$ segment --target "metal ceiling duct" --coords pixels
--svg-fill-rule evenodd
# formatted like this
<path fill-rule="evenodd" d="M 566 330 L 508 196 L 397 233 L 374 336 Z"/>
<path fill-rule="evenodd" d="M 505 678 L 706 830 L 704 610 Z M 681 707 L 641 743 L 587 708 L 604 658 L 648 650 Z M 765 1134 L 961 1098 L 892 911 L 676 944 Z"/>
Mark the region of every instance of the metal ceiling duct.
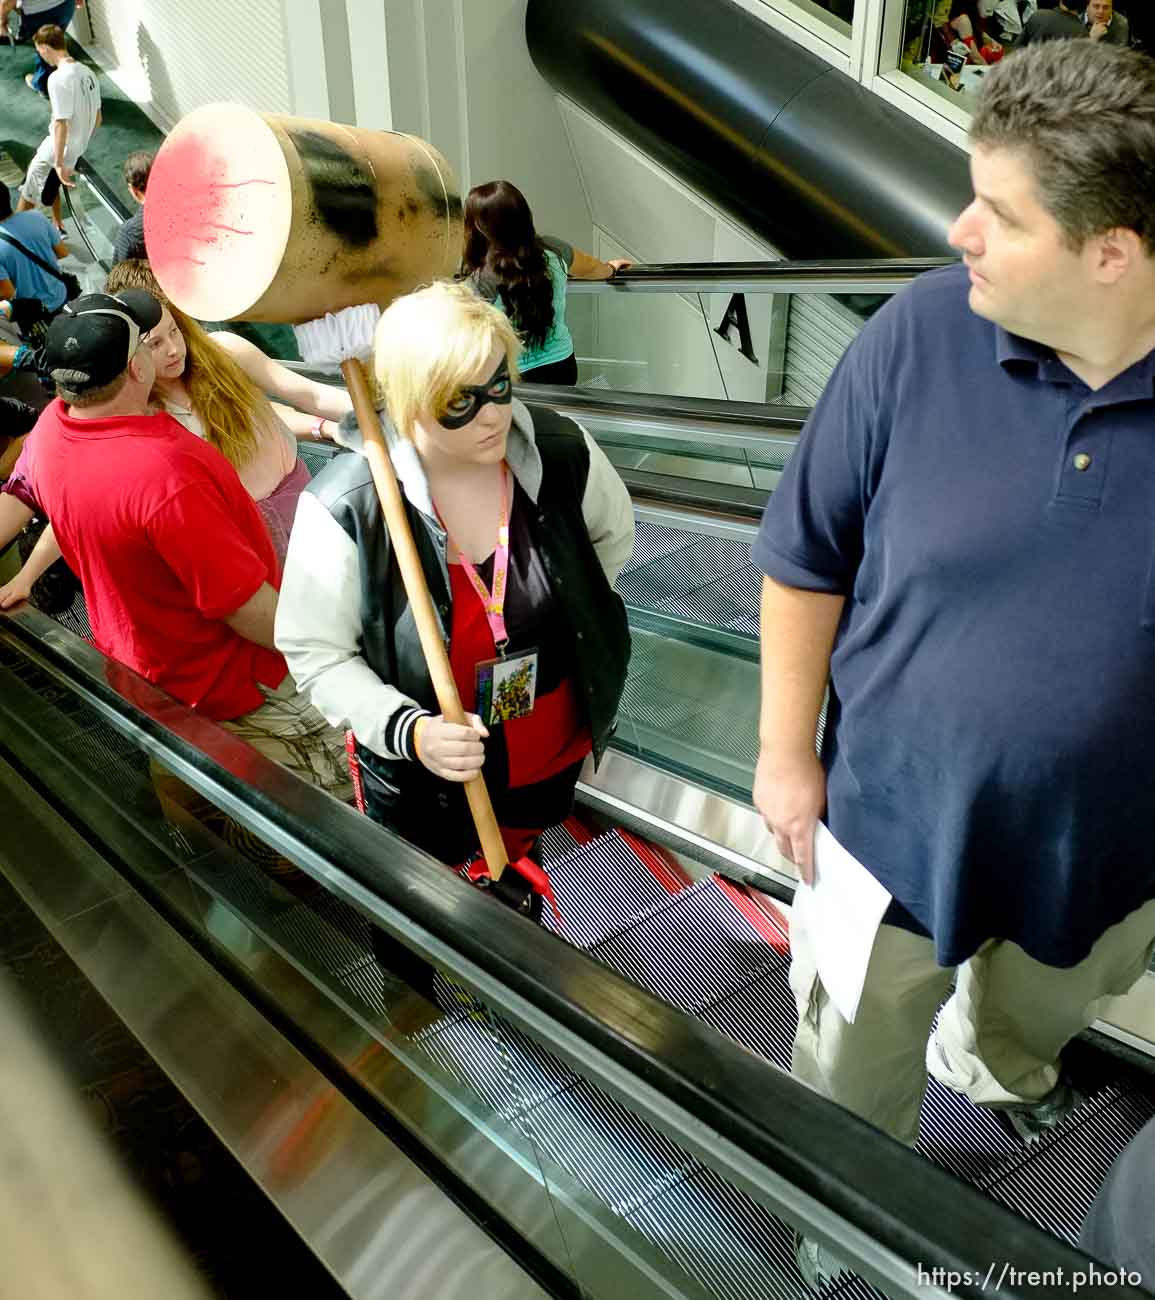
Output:
<path fill-rule="evenodd" d="M 530 55 L 547 81 L 789 258 L 863 258 L 950 255 L 946 230 L 971 195 L 966 154 L 728 0 L 528 0 L 526 27 Z"/>

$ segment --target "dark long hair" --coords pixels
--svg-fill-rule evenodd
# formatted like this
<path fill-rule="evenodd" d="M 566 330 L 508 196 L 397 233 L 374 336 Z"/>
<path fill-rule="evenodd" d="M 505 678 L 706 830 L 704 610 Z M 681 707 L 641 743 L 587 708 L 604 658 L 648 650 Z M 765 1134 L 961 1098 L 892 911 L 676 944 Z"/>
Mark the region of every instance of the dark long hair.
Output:
<path fill-rule="evenodd" d="M 468 275 L 476 271 L 488 272 L 496 283 L 511 321 L 531 349 L 543 346 L 553 324 L 553 289 L 543 247 L 535 232 L 531 210 L 521 192 L 509 181 L 495 181 L 476 186 L 470 192 L 465 203 L 463 272 Z"/>

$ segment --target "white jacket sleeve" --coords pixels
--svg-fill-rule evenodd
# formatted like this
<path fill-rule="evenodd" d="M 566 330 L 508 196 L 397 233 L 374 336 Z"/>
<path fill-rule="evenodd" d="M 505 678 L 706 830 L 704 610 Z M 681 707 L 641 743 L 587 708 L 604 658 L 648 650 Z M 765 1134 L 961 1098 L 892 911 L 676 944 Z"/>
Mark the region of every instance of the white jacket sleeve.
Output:
<path fill-rule="evenodd" d="M 627 488 L 604 452 L 587 431 L 582 429 L 590 459 L 587 482 L 582 504 L 583 514 L 589 534 L 608 580 L 612 586 L 632 553 L 635 531 L 632 502 Z"/>
<path fill-rule="evenodd" d="M 351 728 L 360 744 L 389 759 L 406 757 L 388 748 L 385 739 L 388 721 L 398 709 L 418 706 L 394 687 L 382 681 L 363 659 L 359 562 L 356 545 L 315 496 L 305 492 L 300 497 L 289 542 L 275 620 L 274 638 L 296 683 L 331 725 Z"/>

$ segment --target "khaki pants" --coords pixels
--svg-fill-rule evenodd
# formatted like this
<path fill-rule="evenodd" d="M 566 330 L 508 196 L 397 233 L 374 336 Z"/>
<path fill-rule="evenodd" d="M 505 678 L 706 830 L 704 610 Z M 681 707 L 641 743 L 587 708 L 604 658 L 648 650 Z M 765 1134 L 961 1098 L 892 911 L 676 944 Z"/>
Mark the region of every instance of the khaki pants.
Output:
<path fill-rule="evenodd" d="M 980 1105 L 1007 1107 L 1042 1100 L 1059 1079 L 1058 1056 L 1067 1042 L 1096 1018 L 1103 998 L 1126 992 L 1147 970 L 1155 944 L 1155 904 L 1152 900 L 1101 935 L 1086 959 L 1070 968 L 1046 967 L 1010 941 L 991 940 L 958 969 L 957 989 L 943 1008 L 933 1042 L 927 1043 L 936 1012 L 949 991 L 954 971 L 936 965 L 932 941 L 891 925 L 878 928 L 856 1021 L 849 1025 L 828 998 L 819 977 L 805 927 L 792 921 L 790 981 L 800 1013 L 792 1060 L 793 1075 L 907 1145 L 915 1143 L 928 1066 L 938 1080 Z"/>
<path fill-rule="evenodd" d="M 352 784 L 346 755 L 344 733 L 331 726 L 300 692 L 288 675 L 278 688 L 259 686 L 266 701 L 255 710 L 235 720 L 219 723 L 264 754 L 306 781 L 347 802 L 352 798 Z M 251 831 L 239 824 L 153 759 L 152 781 L 166 815 L 180 825 L 181 813 L 190 815 L 220 840 L 237 851 L 296 894 L 310 896 L 317 890 L 309 878 Z"/>
<path fill-rule="evenodd" d="M 353 792 L 343 732 L 329 725 L 325 719 L 297 689 L 291 675 L 277 688 L 259 686 L 266 703 L 236 720 L 224 721 L 220 725 L 242 738 L 266 756 L 281 764 L 306 781 L 347 802 L 351 800 Z"/>

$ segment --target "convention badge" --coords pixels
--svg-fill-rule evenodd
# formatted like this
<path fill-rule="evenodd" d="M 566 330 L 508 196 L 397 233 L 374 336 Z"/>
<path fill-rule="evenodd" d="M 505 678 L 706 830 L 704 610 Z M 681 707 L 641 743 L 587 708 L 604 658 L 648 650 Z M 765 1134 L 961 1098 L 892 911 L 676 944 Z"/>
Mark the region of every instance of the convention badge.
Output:
<path fill-rule="evenodd" d="M 529 716 L 535 705 L 538 652 L 532 649 L 506 658 L 491 659 L 477 664 L 475 672 L 476 692 L 476 712 L 486 726 Z"/>

